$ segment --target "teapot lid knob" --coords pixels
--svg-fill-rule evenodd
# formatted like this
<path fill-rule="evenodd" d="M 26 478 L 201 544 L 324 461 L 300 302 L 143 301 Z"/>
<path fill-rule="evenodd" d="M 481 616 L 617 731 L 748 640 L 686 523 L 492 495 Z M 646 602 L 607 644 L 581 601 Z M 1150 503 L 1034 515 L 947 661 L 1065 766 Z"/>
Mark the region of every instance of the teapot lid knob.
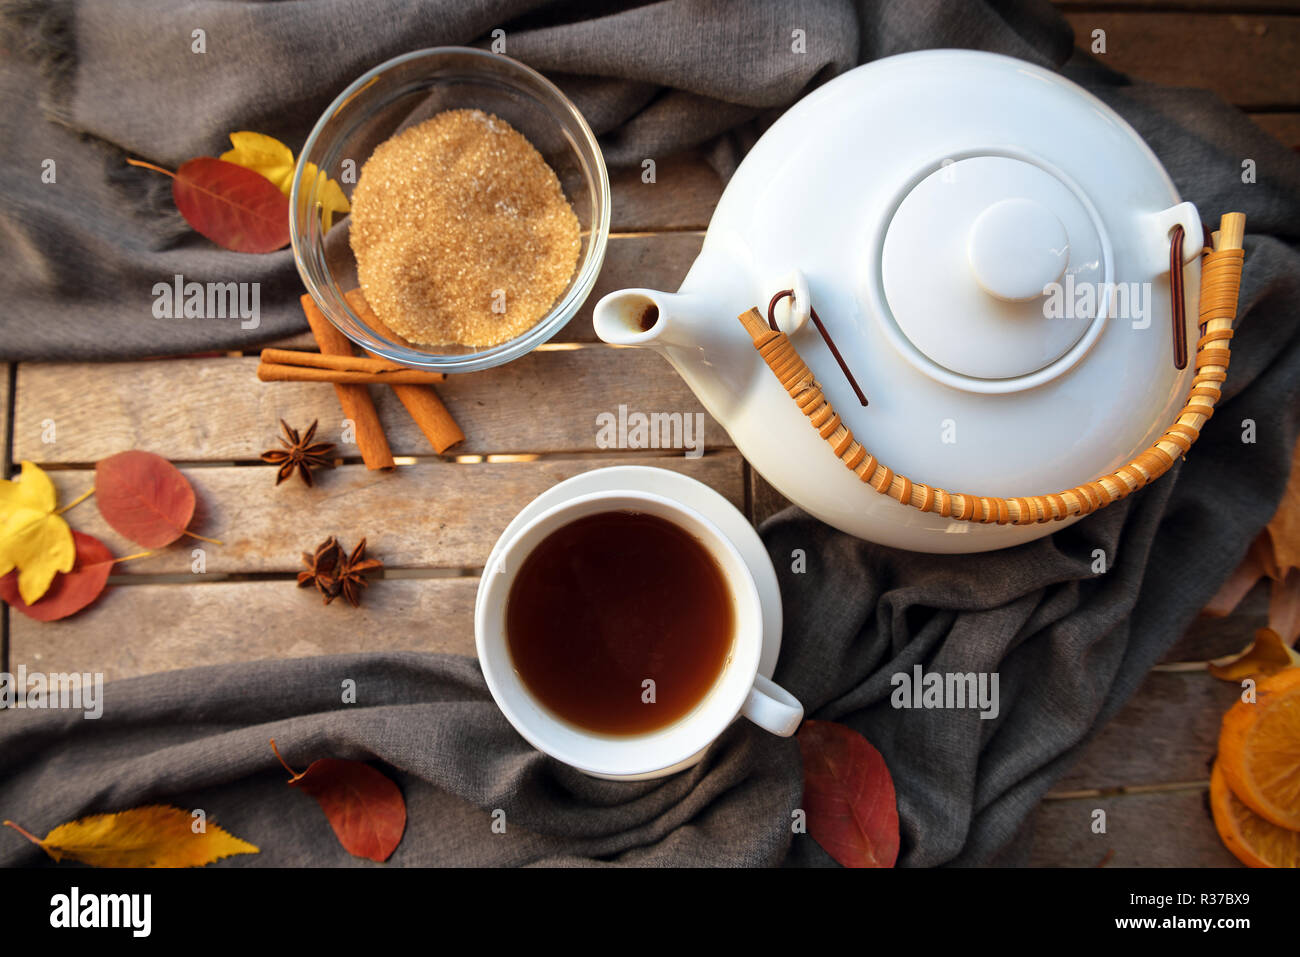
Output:
<path fill-rule="evenodd" d="M 985 208 L 971 225 L 968 236 L 968 258 L 976 279 L 985 291 L 998 299 L 1015 302 L 1031 300 L 1043 295 L 1046 287 L 1061 277 L 1069 260 L 1069 244 L 1065 227 L 1051 210 L 1035 200 L 1017 197 L 1000 200 Z"/>

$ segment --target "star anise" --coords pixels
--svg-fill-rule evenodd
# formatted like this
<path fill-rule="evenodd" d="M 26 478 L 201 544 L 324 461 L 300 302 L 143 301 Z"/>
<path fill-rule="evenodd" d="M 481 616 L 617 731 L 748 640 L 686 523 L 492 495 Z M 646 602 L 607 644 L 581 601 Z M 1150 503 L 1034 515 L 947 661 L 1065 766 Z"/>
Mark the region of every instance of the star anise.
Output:
<path fill-rule="evenodd" d="M 369 584 L 364 576 L 368 572 L 382 569 L 382 562 L 376 559 L 368 559 L 364 557 L 367 539 L 363 538 L 349 556 L 341 560 L 338 566 L 337 577 L 339 591 L 354 608 L 360 605 L 361 590 Z"/>
<path fill-rule="evenodd" d="M 330 456 L 335 447 L 333 443 L 312 443 L 319 420 L 315 420 L 301 437 L 298 430 L 290 428 L 281 418 L 280 423 L 285 435 L 278 440 L 285 448 L 267 450 L 260 455 L 262 461 L 279 466 L 276 481 L 277 486 L 292 475 L 296 469 L 307 487 L 313 486 L 312 468 L 333 468 L 334 464 Z"/>
<path fill-rule="evenodd" d="M 332 535 L 329 539 L 317 546 L 314 553 L 303 553 L 302 558 L 309 571 L 299 571 L 297 578 L 299 588 L 314 585 L 323 596 L 324 604 L 329 604 L 339 593 L 339 582 L 337 576 L 337 570 L 343 552 L 335 539 Z"/>

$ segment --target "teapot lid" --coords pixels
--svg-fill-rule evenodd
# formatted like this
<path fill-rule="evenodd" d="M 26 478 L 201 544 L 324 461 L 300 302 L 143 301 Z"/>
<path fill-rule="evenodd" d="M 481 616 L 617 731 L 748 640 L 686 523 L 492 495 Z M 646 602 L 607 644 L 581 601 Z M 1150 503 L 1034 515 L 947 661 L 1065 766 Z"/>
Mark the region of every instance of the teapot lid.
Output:
<path fill-rule="evenodd" d="M 977 155 L 948 161 L 908 189 L 885 229 L 881 267 L 885 300 L 896 324 L 912 345 L 939 366 L 975 379 L 1008 379 L 1038 371 L 1064 356 L 1093 325 L 1098 316 L 1095 300 L 1079 313 L 1050 318 L 1043 307 L 1043 297 L 1065 278 L 1078 284 L 1103 282 L 1112 255 L 1102 227 L 1077 188 L 1039 162 L 1002 155 Z"/>

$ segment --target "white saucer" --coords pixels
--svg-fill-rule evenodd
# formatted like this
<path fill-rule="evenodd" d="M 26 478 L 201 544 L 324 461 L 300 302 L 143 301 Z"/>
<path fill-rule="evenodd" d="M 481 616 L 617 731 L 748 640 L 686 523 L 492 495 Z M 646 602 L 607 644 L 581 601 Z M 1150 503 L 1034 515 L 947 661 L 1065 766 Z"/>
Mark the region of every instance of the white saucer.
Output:
<path fill-rule="evenodd" d="M 654 493 L 679 502 L 703 514 L 727 536 L 745 561 L 757 586 L 762 613 L 764 639 L 758 670 L 765 678 L 773 676 L 781 645 L 783 616 L 778 579 L 773 564 L 757 532 L 741 512 L 719 493 L 699 481 L 679 473 L 659 468 L 639 466 L 616 466 L 595 469 L 570 478 L 545 491 L 523 508 L 505 528 L 485 563 L 485 568 L 492 567 L 500 542 L 510 539 L 517 529 L 545 510 L 575 496 L 604 491 L 627 490 Z M 705 755 L 703 750 L 676 765 L 639 775 L 616 776 L 594 775 L 615 780 L 645 780 L 669 775 L 694 765 Z"/>

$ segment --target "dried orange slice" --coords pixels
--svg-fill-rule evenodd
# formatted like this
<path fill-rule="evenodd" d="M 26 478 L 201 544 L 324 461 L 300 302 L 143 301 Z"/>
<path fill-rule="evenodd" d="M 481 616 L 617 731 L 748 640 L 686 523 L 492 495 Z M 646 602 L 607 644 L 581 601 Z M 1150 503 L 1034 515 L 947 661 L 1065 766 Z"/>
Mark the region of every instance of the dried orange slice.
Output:
<path fill-rule="evenodd" d="M 1281 828 L 1261 818 L 1235 797 L 1227 784 L 1220 766 L 1216 763 L 1212 772 L 1210 787 L 1210 802 L 1216 828 L 1226 848 L 1247 866 L 1259 868 L 1270 867 L 1300 867 L 1300 832 Z"/>
<path fill-rule="evenodd" d="M 1291 667 L 1259 681 L 1254 704 L 1239 700 L 1225 715 L 1220 734 L 1218 763 L 1226 783 L 1240 801 L 1265 820 L 1283 828 L 1300 831 L 1300 667 Z"/>

